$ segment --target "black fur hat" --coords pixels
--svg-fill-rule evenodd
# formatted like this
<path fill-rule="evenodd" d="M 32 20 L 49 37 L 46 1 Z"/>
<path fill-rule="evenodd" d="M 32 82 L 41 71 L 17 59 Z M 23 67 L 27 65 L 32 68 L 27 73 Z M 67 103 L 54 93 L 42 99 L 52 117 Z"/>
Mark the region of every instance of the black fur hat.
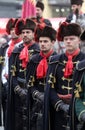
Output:
<path fill-rule="evenodd" d="M 36 25 L 36 24 L 33 20 L 29 19 L 24 19 L 26 20 L 22 19 L 18 21 L 15 28 L 15 31 L 17 35 L 21 34 L 22 30 L 25 29 L 29 29 L 33 31 L 34 33 Z"/>
<path fill-rule="evenodd" d="M 13 27 L 14 29 L 16 24 L 18 20 L 19 19 L 14 19 L 12 18 L 8 20 L 6 27 L 6 31 L 9 35 L 11 30 Z"/>
<path fill-rule="evenodd" d="M 64 30 L 63 37 L 68 36 L 74 35 L 79 37 L 81 34 L 81 30 L 82 32 L 80 25 L 79 25 L 75 23 L 71 23 L 69 24 L 68 24 Z"/>
<path fill-rule="evenodd" d="M 84 0 L 71 0 L 71 5 L 75 4 L 78 5 L 82 5 L 83 1 Z"/>
<path fill-rule="evenodd" d="M 51 27 L 44 24 L 39 26 L 38 26 L 35 32 L 35 41 L 37 41 L 38 42 L 40 37 L 48 37 L 52 40 L 56 41 L 56 32 L 57 34 L 56 30 Z"/>
<path fill-rule="evenodd" d="M 36 7 L 41 8 L 42 12 L 44 9 L 44 4 L 40 1 L 39 0 L 36 4 Z"/>
<path fill-rule="evenodd" d="M 73 36 L 71 35 L 78 36 L 78 38 L 81 34 L 81 30 L 82 32 L 80 25 L 79 25 L 75 23 L 69 23 L 63 22 L 60 26 L 58 30 L 57 37 L 58 41 L 63 41 L 63 38 L 66 36 Z"/>

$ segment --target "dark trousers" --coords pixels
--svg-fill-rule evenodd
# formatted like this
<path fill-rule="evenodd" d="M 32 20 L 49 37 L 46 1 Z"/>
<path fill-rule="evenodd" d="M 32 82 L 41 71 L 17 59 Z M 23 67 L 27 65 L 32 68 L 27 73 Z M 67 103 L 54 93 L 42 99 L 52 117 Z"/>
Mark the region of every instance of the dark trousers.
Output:
<path fill-rule="evenodd" d="M 67 130 L 68 129 L 67 124 L 68 119 L 68 115 L 62 111 L 58 111 L 60 112 L 55 112 L 54 119 L 54 123 L 53 127 L 54 125 L 54 130 Z"/>
<path fill-rule="evenodd" d="M 3 124 L 5 127 L 5 118 L 7 105 L 7 91 L 6 86 L 2 84 L 2 102 L 1 100 L 2 104 L 3 117 Z M 6 85 L 7 85 L 7 84 L 6 83 Z"/>
<path fill-rule="evenodd" d="M 31 116 L 31 120 L 30 118 L 31 122 L 30 120 L 31 124 L 31 130 L 43 130 L 43 104 L 35 100 L 33 106 L 32 105 Z"/>
<path fill-rule="evenodd" d="M 27 130 L 28 125 L 27 122 L 28 124 L 27 110 L 27 106 L 25 101 L 23 102 L 19 96 L 20 95 L 15 95 L 15 103 L 16 101 L 15 106 L 15 129 L 13 130 Z"/>

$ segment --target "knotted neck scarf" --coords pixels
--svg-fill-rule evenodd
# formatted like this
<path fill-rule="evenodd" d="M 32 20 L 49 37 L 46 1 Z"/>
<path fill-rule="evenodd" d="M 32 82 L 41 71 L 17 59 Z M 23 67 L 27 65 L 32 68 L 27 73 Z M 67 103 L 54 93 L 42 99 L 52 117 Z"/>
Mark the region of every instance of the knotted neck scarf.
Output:
<path fill-rule="evenodd" d="M 68 78 L 71 74 L 72 76 L 73 69 L 74 65 L 73 67 L 73 62 L 72 61 L 73 57 L 77 56 L 80 51 L 80 49 L 77 49 L 76 51 L 71 54 L 68 54 L 70 53 L 66 51 L 66 55 L 68 59 L 67 63 L 66 64 L 64 75 L 65 78 Z"/>
<path fill-rule="evenodd" d="M 32 46 L 34 44 L 32 43 L 28 44 L 24 44 L 24 47 L 20 53 L 19 58 L 21 61 L 22 59 L 22 67 L 25 68 L 26 68 L 27 64 L 29 61 L 29 51 L 28 51 L 30 46 Z"/>
<path fill-rule="evenodd" d="M 46 54 L 45 54 L 42 52 L 40 52 L 40 56 L 43 58 L 39 63 L 37 67 L 37 71 L 36 74 L 37 78 L 41 78 L 46 77 L 46 73 L 48 68 L 47 58 L 48 58 L 52 55 L 53 51 L 52 49 L 51 51 L 50 51 Z"/>
<path fill-rule="evenodd" d="M 13 51 L 16 44 L 20 42 L 21 42 L 21 38 L 17 38 L 19 39 L 12 39 L 12 41 L 9 46 L 8 51 L 8 57 L 10 57 Z"/>

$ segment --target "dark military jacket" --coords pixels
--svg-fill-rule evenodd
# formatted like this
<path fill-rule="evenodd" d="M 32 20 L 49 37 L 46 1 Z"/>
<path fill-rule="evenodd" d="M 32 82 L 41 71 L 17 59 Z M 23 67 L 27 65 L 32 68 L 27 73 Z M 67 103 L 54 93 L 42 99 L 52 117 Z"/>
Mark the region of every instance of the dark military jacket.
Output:
<path fill-rule="evenodd" d="M 55 109 L 58 110 L 59 105 L 62 101 L 62 99 L 57 95 L 59 94 L 63 95 L 72 94 L 72 91 L 73 87 L 72 89 L 73 74 L 68 78 L 65 78 L 64 75 L 65 66 L 67 62 L 67 58 L 65 54 L 60 54 L 62 55 L 52 57 L 50 61 L 49 66 L 47 77 L 47 82 L 45 96 L 45 111 L 44 109 L 45 114 L 44 125 L 45 123 L 44 128 L 44 130 L 49 130 L 49 123 L 48 123 L 49 121 L 48 116 L 49 118 L 48 111 L 50 109 L 49 106 L 49 99 L 50 101 L 51 106 L 52 104 L 53 109 L 51 110 L 53 113 L 51 118 L 52 120 L 51 119 L 51 124 L 50 128 L 52 129 L 56 129 L 54 128 L 55 126 L 57 130 L 58 128 L 56 124 L 55 119 L 56 118 L 55 115 L 56 112 Z M 77 63 L 85 58 L 85 54 L 84 54 L 80 52 L 77 56 L 73 58 L 73 62 L 74 68 L 75 70 L 75 67 Z M 61 126 L 65 124 L 62 124 L 62 121 L 58 118 L 60 118 L 60 116 L 58 117 L 57 115 L 57 117 L 59 121 L 60 124 L 61 122 Z M 59 115 L 61 114 L 63 113 L 59 113 Z M 73 71 L 74 74 L 74 70 Z M 53 115 L 54 113 L 54 117 Z"/>
<path fill-rule="evenodd" d="M 15 107 L 17 107 L 21 108 L 22 104 L 18 101 L 17 100 L 18 104 L 17 104 L 18 106 L 15 105 L 15 99 L 16 97 L 14 92 L 14 88 L 18 85 L 21 87 L 26 87 L 26 67 L 25 70 L 22 66 L 22 62 L 19 58 L 19 55 L 23 48 L 24 47 L 22 43 L 20 46 L 15 48 L 9 60 L 9 65 L 10 63 L 9 68 L 9 89 L 8 94 L 9 92 L 8 97 L 7 112 L 6 122 L 6 126 L 5 130 L 15 130 L 15 119 L 14 121 L 15 113 Z M 37 43 L 34 43 L 34 45 L 33 43 L 31 47 L 30 45 L 29 52 L 30 57 L 35 54 L 38 53 L 39 53 L 39 47 Z M 18 110 L 21 111 L 21 109 Z"/>
<path fill-rule="evenodd" d="M 70 115 L 71 119 L 70 120 L 71 124 L 70 126 L 71 130 L 73 130 L 78 129 L 81 125 L 81 129 L 79 130 L 84 130 L 85 128 L 85 122 L 84 124 L 81 120 L 81 113 L 82 115 L 84 111 L 85 113 L 85 60 L 82 61 L 76 65 L 76 69 L 75 70 L 73 80 L 74 78 L 73 83 L 73 95 L 70 108 Z"/>
<path fill-rule="evenodd" d="M 43 23 L 43 22 L 48 26 L 52 26 L 52 22 L 51 24 L 50 20 L 46 19 L 42 17 L 38 17 L 34 18 L 36 17 L 32 18 L 36 21 L 35 22 L 39 23 Z"/>
<path fill-rule="evenodd" d="M 35 116 L 34 116 L 36 112 L 37 113 L 40 113 L 38 112 L 42 111 L 43 108 L 43 103 L 37 102 L 37 101 L 33 99 L 32 95 L 35 90 L 39 90 L 38 91 L 43 93 L 44 94 L 46 87 L 45 89 L 46 85 L 46 76 L 42 78 L 37 78 L 36 73 L 37 67 L 40 62 L 43 58 L 40 54 L 36 54 L 36 55 L 32 57 L 29 63 L 29 65 L 27 69 L 27 77 L 26 75 L 28 90 L 28 94 L 30 97 L 30 102 L 28 102 L 28 109 L 30 105 L 30 110 L 28 115 L 32 114 L 31 115 L 30 118 L 30 123 L 28 123 L 29 125 L 34 126 L 35 126 L 36 120 L 37 120 Z M 52 54 L 51 55 L 49 58 L 48 56 L 47 62 L 49 63 L 50 58 L 51 56 L 56 55 L 56 52 L 52 52 L 54 53 Z M 33 118 L 31 118 L 31 117 L 35 117 Z M 34 122 L 34 124 L 31 123 Z M 42 128 L 42 123 L 41 126 Z M 30 73 L 29 71 L 30 69 Z M 42 112 L 40 112 L 42 113 L 44 112 Z"/>
<path fill-rule="evenodd" d="M 19 49 L 17 48 L 13 51 L 15 52 L 13 52 L 16 57 L 14 61 L 15 62 L 10 65 L 11 66 L 10 71 L 13 75 L 13 85 L 14 87 L 18 85 L 19 79 L 21 83 L 22 82 L 25 82 L 26 72 L 26 68 L 23 68 L 22 66 L 22 62 L 19 58 L 19 55 L 23 48 L 23 45 L 21 45 Z M 29 57 L 33 57 L 31 56 L 37 53 L 39 53 L 39 48 L 38 44 L 33 44 L 29 49 Z"/>
<path fill-rule="evenodd" d="M 26 79 L 27 77 L 27 82 L 29 85 L 37 90 L 41 91 L 39 92 L 44 92 L 46 84 L 46 77 L 41 78 L 37 78 L 36 73 L 37 67 L 39 63 L 39 62 L 44 58 L 39 55 L 41 54 L 37 54 L 31 58 L 29 65 L 27 69 L 27 73 L 26 76 L 27 74 Z M 56 55 L 56 52 L 53 52 L 53 53 L 47 60 L 49 64 L 49 60 L 51 56 Z M 29 71 L 30 69 L 30 73 Z"/>

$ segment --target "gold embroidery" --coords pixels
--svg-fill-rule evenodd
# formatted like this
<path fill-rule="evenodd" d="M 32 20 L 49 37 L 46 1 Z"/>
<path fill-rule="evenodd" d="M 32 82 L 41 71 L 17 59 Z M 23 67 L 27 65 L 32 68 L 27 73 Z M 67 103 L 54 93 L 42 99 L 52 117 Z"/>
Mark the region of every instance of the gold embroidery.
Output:
<path fill-rule="evenodd" d="M 29 50 L 29 57 L 32 57 L 34 50 L 32 49 L 33 50 Z"/>
<path fill-rule="evenodd" d="M 15 65 L 12 65 L 11 68 L 10 72 L 12 73 L 12 76 L 15 76 L 16 69 Z"/>
<path fill-rule="evenodd" d="M 66 64 L 68 62 L 64 60 L 63 63 Z"/>
<path fill-rule="evenodd" d="M 5 57 L 0 56 L 0 63 L 3 63 L 5 59 Z"/>
<path fill-rule="evenodd" d="M 67 86 L 64 86 L 63 84 L 62 89 L 72 90 L 72 88 Z"/>
<path fill-rule="evenodd" d="M 79 92 L 83 91 L 82 90 L 81 86 L 77 81 L 75 85 L 76 86 Z"/>
<path fill-rule="evenodd" d="M 54 88 L 54 84 L 56 81 L 56 79 L 53 75 L 52 77 L 52 72 L 49 76 L 49 78 L 48 83 L 51 84 L 51 87 Z"/>
<path fill-rule="evenodd" d="M 74 90 L 75 96 L 75 97 L 79 98 L 80 96 L 79 92 L 83 91 L 82 90 L 80 83 L 76 82 L 75 87 L 76 85 L 76 90 Z"/>
<path fill-rule="evenodd" d="M 27 70 L 25 69 L 19 69 L 19 72 L 23 72 Z"/>
<path fill-rule="evenodd" d="M 35 78 L 33 77 L 35 76 L 30 76 L 29 82 L 28 83 L 30 87 L 34 85 Z"/>
<path fill-rule="evenodd" d="M 63 82 L 65 80 L 69 82 L 70 82 L 74 79 L 70 79 L 66 78 L 63 76 L 62 78 Z"/>
<path fill-rule="evenodd" d="M 80 96 L 78 90 L 76 90 L 74 91 L 75 97 L 79 98 Z"/>
<path fill-rule="evenodd" d="M 45 83 L 40 81 L 39 84 L 45 86 L 46 84 Z"/>

